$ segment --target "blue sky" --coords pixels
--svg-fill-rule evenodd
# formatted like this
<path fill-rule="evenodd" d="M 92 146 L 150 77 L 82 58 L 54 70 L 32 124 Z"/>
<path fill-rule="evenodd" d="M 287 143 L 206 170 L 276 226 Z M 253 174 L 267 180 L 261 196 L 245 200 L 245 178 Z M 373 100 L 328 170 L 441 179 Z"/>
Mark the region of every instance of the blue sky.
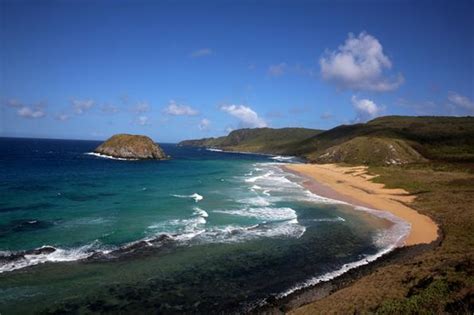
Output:
<path fill-rule="evenodd" d="M 174 142 L 184 139 L 224 135 L 230 130 L 243 127 L 275 127 L 296 126 L 323 129 L 367 120 L 382 115 L 474 115 L 474 1 L 466 1 L 250 1 L 0 1 L 0 136 L 41 137 L 79 139 L 104 139 L 118 132 L 145 134 L 160 142 Z"/>

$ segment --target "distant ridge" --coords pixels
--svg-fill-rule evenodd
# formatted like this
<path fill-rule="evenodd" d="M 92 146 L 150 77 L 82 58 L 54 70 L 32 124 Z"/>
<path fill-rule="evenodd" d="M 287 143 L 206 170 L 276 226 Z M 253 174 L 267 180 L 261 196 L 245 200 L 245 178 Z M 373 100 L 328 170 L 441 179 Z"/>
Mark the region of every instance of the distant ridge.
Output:
<path fill-rule="evenodd" d="M 303 157 L 311 162 L 322 163 L 331 163 L 340 162 L 352 164 L 381 165 L 419 163 L 434 160 L 438 160 L 454 162 L 474 162 L 474 117 L 396 116 L 386 116 L 377 118 L 366 123 L 339 126 L 326 131 L 301 128 L 286 128 L 276 129 L 268 128 L 242 129 L 236 130 L 223 137 L 183 141 L 178 144 L 182 145 L 215 148 L 230 151 L 245 151 L 249 152 L 292 155 Z"/>

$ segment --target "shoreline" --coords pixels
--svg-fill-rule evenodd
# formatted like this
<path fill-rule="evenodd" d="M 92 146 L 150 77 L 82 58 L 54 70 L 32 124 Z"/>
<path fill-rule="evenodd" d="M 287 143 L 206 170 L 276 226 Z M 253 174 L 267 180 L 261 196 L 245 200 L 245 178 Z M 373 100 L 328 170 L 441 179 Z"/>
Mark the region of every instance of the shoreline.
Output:
<path fill-rule="evenodd" d="M 424 252 L 440 245 L 443 237 L 442 233 L 437 224 L 428 217 L 420 214 L 415 210 L 407 206 L 415 197 L 401 189 L 385 189 L 383 184 L 374 183 L 370 181 L 374 176 L 366 174 L 367 166 L 348 167 L 331 164 L 327 165 L 307 164 L 287 164 L 280 166 L 283 170 L 304 178 L 303 186 L 312 192 L 323 197 L 342 201 L 357 206 L 369 208 L 375 211 L 387 212 L 409 223 L 419 229 L 418 221 L 408 221 L 399 215 L 399 211 L 392 211 L 397 207 L 401 207 L 415 217 L 425 217 L 430 225 L 430 233 L 424 237 L 419 238 L 419 230 L 414 235 L 412 227 L 401 245 L 395 246 L 379 255 L 375 259 L 353 267 L 329 279 L 321 279 L 313 284 L 299 288 L 284 296 L 273 296 L 266 300 L 266 304 L 254 309 L 249 313 L 262 314 L 283 314 L 290 313 L 303 306 L 322 299 L 350 285 L 359 279 L 373 273 L 381 267 L 397 263 L 403 263 L 410 260 Z M 390 207 L 380 207 L 380 201 L 373 203 L 373 196 L 380 196 L 386 202 L 382 205 Z M 372 199 L 368 202 L 362 198 L 364 194 Z M 345 185 L 351 189 L 343 189 Z M 357 178 L 354 183 L 353 178 Z"/>
<path fill-rule="evenodd" d="M 428 244 L 438 239 L 439 231 L 437 224 L 430 218 L 417 212 L 416 210 L 408 206 L 416 197 L 401 189 L 386 189 L 384 185 L 369 181 L 375 177 L 367 174 L 367 167 L 361 166 L 349 167 L 332 164 L 289 164 L 281 167 L 285 170 L 307 179 L 303 184 L 308 190 L 321 196 L 350 203 L 357 206 L 365 207 L 390 213 L 395 216 L 407 222 L 412 226 L 402 246 L 408 246 L 422 244 Z"/>

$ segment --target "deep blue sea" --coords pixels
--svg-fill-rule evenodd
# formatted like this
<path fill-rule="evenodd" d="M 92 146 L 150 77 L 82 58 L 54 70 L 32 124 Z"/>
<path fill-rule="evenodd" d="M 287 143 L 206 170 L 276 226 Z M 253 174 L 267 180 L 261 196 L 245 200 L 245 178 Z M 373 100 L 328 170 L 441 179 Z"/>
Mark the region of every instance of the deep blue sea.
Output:
<path fill-rule="evenodd" d="M 273 297 L 282 297 L 298 289 L 338 275 L 346 270 L 374 259 L 392 248 L 408 227 L 390 216 L 376 216 L 369 210 L 324 198 L 308 191 L 302 185 L 303 179 L 280 168 L 283 163 L 297 163 L 296 158 L 221 152 L 162 143 L 163 150 L 173 158 L 166 161 L 123 161 L 89 155 L 101 142 L 86 141 L 0 138 L 0 314 L 47 312 L 233 313 L 247 311 Z"/>

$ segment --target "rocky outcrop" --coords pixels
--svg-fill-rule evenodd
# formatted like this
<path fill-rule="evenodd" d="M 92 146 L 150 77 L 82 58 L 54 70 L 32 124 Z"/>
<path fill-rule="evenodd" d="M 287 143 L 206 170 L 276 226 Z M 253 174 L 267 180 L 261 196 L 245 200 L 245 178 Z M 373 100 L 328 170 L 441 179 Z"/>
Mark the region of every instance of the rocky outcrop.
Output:
<path fill-rule="evenodd" d="M 113 136 L 96 148 L 94 152 L 105 155 L 117 158 L 130 159 L 154 159 L 161 160 L 170 158 L 164 152 L 159 145 L 153 142 L 153 140 L 146 136 L 125 134 L 118 134 Z"/>

